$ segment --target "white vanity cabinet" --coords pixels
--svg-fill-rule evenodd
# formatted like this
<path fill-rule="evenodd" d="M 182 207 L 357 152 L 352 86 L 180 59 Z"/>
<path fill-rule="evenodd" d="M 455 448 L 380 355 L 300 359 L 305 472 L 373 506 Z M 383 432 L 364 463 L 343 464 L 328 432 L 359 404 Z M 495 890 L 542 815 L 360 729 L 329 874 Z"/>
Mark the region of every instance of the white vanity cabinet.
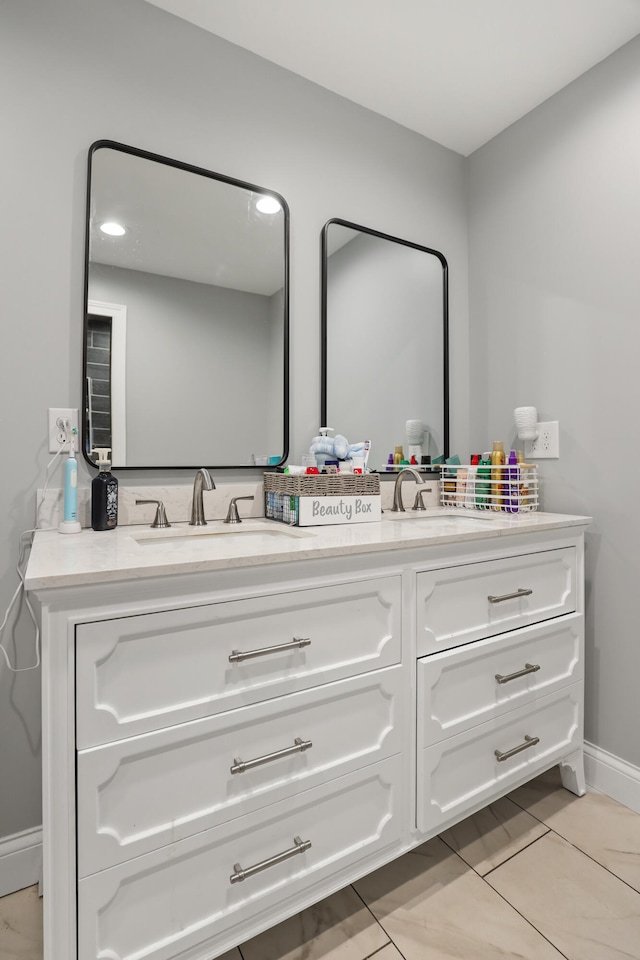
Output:
<path fill-rule="evenodd" d="M 352 527 L 334 551 L 262 566 L 257 558 L 210 570 L 187 562 L 143 576 L 100 574 L 26 579 L 40 607 L 43 647 L 44 859 L 45 960 L 208 960 L 387 862 L 555 763 L 561 763 L 567 786 L 582 791 L 583 532 L 586 522 L 566 518 L 503 536 L 410 539 L 396 524 L 380 524 L 380 543 Z M 338 535 L 323 527 L 315 546 L 334 543 Z"/>
<path fill-rule="evenodd" d="M 417 662 L 417 826 L 423 833 L 436 833 L 552 763 L 573 753 L 579 791 L 585 791 L 580 757 L 583 737 L 583 638 L 581 545 L 572 545 L 417 574 L 418 654 L 425 653 Z"/>

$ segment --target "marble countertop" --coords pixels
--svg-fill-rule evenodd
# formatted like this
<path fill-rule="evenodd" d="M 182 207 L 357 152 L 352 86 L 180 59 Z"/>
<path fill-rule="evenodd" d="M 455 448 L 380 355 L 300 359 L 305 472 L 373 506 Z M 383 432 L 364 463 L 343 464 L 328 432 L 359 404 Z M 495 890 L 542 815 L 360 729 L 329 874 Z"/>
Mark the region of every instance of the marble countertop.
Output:
<path fill-rule="evenodd" d="M 87 529 L 76 535 L 61 535 L 55 529 L 36 532 L 25 577 L 26 590 L 33 590 L 210 571 L 300 560 L 363 554 L 493 538 L 589 524 L 589 517 L 541 513 L 513 516 L 435 508 L 418 515 L 384 513 L 382 521 L 317 527 L 292 527 L 265 519 L 253 519 L 231 526 L 213 520 L 203 527 L 175 524 L 166 530 L 154 530 L 141 525 L 121 526 L 112 531 L 98 532 Z"/>

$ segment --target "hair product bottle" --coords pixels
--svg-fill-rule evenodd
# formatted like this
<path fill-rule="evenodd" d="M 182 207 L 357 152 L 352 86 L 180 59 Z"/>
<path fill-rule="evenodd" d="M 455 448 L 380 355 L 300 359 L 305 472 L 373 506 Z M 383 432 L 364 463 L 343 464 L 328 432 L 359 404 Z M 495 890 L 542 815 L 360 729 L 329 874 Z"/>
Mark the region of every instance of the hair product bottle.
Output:
<path fill-rule="evenodd" d="M 476 506 L 481 509 L 488 509 L 491 501 L 491 457 L 489 453 L 483 453 L 477 471 L 476 496 Z"/>
<path fill-rule="evenodd" d="M 492 509 L 498 511 L 503 509 L 504 497 L 504 472 L 503 468 L 506 462 L 506 458 L 503 443 L 502 441 L 494 441 L 491 456 L 492 471 L 491 472 L 491 491 Z"/>
<path fill-rule="evenodd" d="M 515 450 L 510 450 L 508 461 L 507 476 L 508 493 L 507 500 L 507 512 L 511 513 L 515 513 L 519 512 L 520 504 L 520 468 L 518 464 L 517 454 Z"/>

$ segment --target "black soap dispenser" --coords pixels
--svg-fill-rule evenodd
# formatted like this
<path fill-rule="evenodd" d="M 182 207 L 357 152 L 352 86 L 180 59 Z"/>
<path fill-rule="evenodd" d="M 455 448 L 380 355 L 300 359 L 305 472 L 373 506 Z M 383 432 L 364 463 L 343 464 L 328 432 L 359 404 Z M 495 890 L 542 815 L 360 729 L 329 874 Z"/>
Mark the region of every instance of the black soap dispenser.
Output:
<path fill-rule="evenodd" d="M 99 470 L 98 475 L 93 479 L 91 487 L 91 526 L 94 531 L 103 531 L 113 529 L 117 526 L 118 512 L 118 481 L 110 472 L 111 463 L 109 457 L 111 452 L 110 448 L 97 448 L 91 451 L 96 457 Z"/>

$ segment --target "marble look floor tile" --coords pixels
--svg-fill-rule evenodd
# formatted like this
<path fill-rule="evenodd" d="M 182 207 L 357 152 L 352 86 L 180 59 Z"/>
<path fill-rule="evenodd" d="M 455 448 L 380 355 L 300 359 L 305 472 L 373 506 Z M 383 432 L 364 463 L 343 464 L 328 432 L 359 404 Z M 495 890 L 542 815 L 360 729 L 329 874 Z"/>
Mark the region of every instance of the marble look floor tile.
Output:
<path fill-rule="evenodd" d="M 559 768 L 556 766 L 507 794 L 508 798 L 541 820 L 540 813 L 548 813 L 566 806 L 579 802 L 582 798 L 576 796 L 562 786 Z M 534 814 L 534 807 L 538 810 Z"/>
<path fill-rule="evenodd" d="M 512 856 L 546 833 L 548 828 L 508 798 L 502 798 L 444 832 L 439 836 L 469 865 L 482 876 L 492 869 Z"/>
<path fill-rule="evenodd" d="M 392 943 L 390 943 L 371 956 L 370 960 L 403 960 L 402 955 Z"/>
<path fill-rule="evenodd" d="M 0 899 L 0 959 L 5 960 L 42 960 L 43 955 L 42 934 L 42 901 L 38 896 L 38 886 L 33 886 L 4 897 Z"/>
<path fill-rule="evenodd" d="M 469 867 L 439 839 L 436 838 L 353 884 L 406 960 L 515 960 L 561 960 L 560 954 Z"/>
<path fill-rule="evenodd" d="M 333 895 L 241 945 L 241 952 L 244 960 L 364 960 L 390 940 L 350 886 Z"/>
<path fill-rule="evenodd" d="M 640 894 L 556 834 L 550 832 L 487 876 L 486 881 L 570 960 L 640 960 Z"/>
<path fill-rule="evenodd" d="M 551 775 L 524 785 L 509 796 L 525 810 L 640 892 L 640 815 L 603 794 L 589 792 L 583 797 L 578 797 L 563 789 Z"/>

